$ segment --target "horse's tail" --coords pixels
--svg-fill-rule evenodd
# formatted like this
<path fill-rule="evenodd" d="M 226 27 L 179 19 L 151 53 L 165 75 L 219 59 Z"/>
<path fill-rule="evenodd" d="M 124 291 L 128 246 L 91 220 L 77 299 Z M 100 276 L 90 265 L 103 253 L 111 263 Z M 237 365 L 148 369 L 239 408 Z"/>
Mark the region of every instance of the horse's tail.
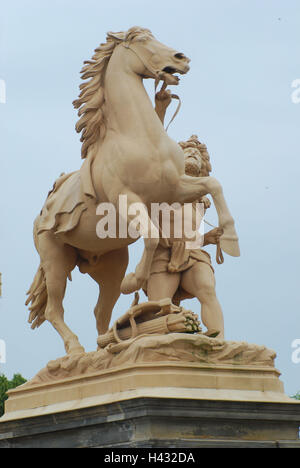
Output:
<path fill-rule="evenodd" d="M 47 301 L 48 297 L 47 292 L 45 274 L 40 264 L 37 272 L 35 276 L 32 284 L 27 294 L 29 296 L 25 304 L 27 307 L 30 303 L 29 311 L 30 311 L 28 323 L 31 323 L 31 328 L 34 329 L 38 327 L 46 320 L 45 315 L 45 310 L 47 305 Z"/>

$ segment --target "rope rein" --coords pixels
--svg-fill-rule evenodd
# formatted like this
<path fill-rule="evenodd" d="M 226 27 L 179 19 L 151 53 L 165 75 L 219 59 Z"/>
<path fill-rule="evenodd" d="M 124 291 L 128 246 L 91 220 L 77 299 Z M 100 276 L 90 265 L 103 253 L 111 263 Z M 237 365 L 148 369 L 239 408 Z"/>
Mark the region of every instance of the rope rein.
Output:
<path fill-rule="evenodd" d="M 224 258 L 222 250 L 220 244 L 220 240 L 219 240 L 216 245 L 216 262 L 219 264 L 223 264 L 224 262 Z M 205 223 L 211 227 L 215 228 L 217 227 L 205 220 L 204 221 Z"/>

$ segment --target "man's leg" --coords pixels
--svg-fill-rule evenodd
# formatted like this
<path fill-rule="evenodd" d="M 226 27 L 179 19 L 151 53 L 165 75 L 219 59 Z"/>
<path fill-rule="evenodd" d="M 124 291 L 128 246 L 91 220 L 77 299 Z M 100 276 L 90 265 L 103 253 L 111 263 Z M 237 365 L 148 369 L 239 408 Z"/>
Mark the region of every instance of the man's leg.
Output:
<path fill-rule="evenodd" d="M 208 331 L 214 330 L 219 331 L 218 338 L 224 339 L 224 322 L 222 310 L 216 295 L 215 286 L 215 278 L 212 270 L 208 264 L 201 262 L 197 262 L 193 267 L 183 273 L 181 283 L 182 288 L 193 296 L 197 297 L 201 305 L 201 319 L 204 325 L 207 327 Z"/>
<path fill-rule="evenodd" d="M 155 273 L 151 275 L 147 283 L 147 293 L 149 301 L 157 301 L 165 298 L 169 298 L 172 300 L 173 297 L 178 288 L 180 281 L 180 273 L 173 273 L 163 272 L 161 273 Z"/>

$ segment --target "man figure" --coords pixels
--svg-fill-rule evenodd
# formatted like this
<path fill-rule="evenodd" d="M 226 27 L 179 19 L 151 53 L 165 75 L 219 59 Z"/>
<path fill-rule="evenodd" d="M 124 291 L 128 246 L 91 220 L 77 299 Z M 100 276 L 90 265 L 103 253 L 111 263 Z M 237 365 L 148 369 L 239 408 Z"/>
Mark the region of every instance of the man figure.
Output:
<path fill-rule="evenodd" d="M 186 248 L 186 241 L 191 241 L 183 235 L 181 239 L 161 237 L 153 259 L 150 276 L 144 289 L 150 301 L 160 300 L 167 297 L 172 299 L 175 304 L 179 304 L 181 300 L 196 297 L 201 305 L 201 320 L 206 327 L 208 336 L 216 336 L 220 339 L 224 339 L 224 323 L 222 309 L 216 296 L 214 272 L 209 254 L 200 248 L 190 250 Z M 212 171 L 206 146 L 200 143 L 194 134 L 187 142 L 179 143 L 185 154 L 185 174 L 196 177 L 207 176 Z M 170 93 L 164 90 L 156 94 L 156 110 L 163 123 L 166 109 L 171 101 Z M 218 244 L 220 238 L 223 233 L 222 229 L 216 228 L 204 235 L 203 245 Z M 203 202 L 206 209 L 210 206 L 210 201 L 205 197 L 198 202 Z M 196 203 L 193 204 L 192 218 L 196 213 Z"/>

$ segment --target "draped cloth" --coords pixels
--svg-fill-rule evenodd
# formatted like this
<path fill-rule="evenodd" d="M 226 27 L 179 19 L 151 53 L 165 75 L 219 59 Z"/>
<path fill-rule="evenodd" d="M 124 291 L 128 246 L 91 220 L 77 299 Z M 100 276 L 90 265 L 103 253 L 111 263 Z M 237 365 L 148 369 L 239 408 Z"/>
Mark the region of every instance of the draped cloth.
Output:
<path fill-rule="evenodd" d="M 178 273 L 183 273 L 199 262 L 207 264 L 211 269 L 214 274 L 214 271 L 210 255 L 205 251 L 201 249 L 187 249 L 186 244 L 184 240 L 178 240 L 171 242 L 166 239 L 160 239 L 160 242 L 155 252 L 151 267 L 150 276 L 159 273 L 165 273 L 169 274 Z M 180 304 L 180 300 L 189 299 L 194 297 L 186 291 L 181 286 L 180 285 L 173 298 L 171 298 L 174 304 Z M 147 281 L 143 287 L 145 294 L 147 294 Z"/>
<path fill-rule="evenodd" d="M 80 170 L 67 174 L 62 174 L 55 182 L 53 188 L 49 193 L 46 201 L 40 215 L 39 222 L 38 234 L 47 231 L 52 231 L 57 234 L 70 232 L 77 227 L 80 221 L 82 213 L 87 209 L 86 200 L 92 198 L 97 199 L 92 180 L 91 169 L 93 159 L 89 157 L 84 162 Z"/>

